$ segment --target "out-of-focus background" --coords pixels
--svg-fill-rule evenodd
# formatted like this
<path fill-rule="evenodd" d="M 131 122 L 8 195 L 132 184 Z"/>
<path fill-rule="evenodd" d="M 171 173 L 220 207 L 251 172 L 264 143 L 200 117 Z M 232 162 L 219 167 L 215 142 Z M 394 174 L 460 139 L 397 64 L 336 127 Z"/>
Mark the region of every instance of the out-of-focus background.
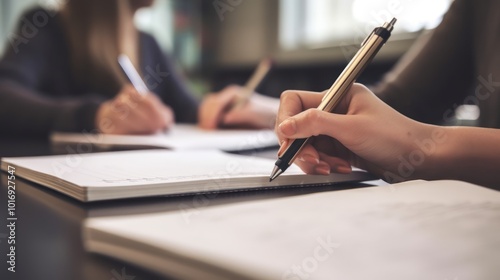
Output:
<path fill-rule="evenodd" d="M 408 49 L 419 34 L 437 26 L 452 0 L 401 0 L 397 1 L 391 0 L 156 0 L 154 6 L 140 10 L 136 15 L 135 21 L 138 28 L 154 35 L 163 49 L 174 57 L 194 92 L 200 95 L 206 92 L 220 89 L 230 83 L 243 84 L 263 57 L 272 57 L 276 62 L 276 66 L 271 74 L 258 90 L 266 95 L 277 96 L 284 90 L 291 89 L 323 90 L 328 88 L 359 47 L 360 43 L 374 27 L 393 17 L 398 17 L 398 22 L 393 36 L 362 76 L 360 82 L 371 84 L 380 79 Z M 18 23 L 24 10 L 36 5 L 54 7 L 64 0 L 1 0 L 0 5 L 0 54 L 4 50 L 15 27 Z"/>

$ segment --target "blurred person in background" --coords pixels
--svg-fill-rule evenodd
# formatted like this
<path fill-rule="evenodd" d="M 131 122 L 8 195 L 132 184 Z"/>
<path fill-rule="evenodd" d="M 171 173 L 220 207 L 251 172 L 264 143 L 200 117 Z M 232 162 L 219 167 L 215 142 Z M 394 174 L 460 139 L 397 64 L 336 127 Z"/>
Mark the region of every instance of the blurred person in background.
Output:
<path fill-rule="evenodd" d="M 153 0 L 69 0 L 56 13 L 39 8 L 27 12 L 22 18 L 35 21 L 47 20 L 46 25 L 37 29 L 31 22 L 21 21 L 16 34 L 26 30 L 36 33 L 29 38 L 13 37 L 0 63 L 0 126 L 11 135 L 46 135 L 52 131 L 78 132 L 89 131 L 116 134 L 150 134 L 167 129 L 175 123 L 197 123 L 200 106 L 176 71 L 172 59 L 163 53 L 153 37 L 137 30 L 133 22 L 133 15 L 138 9 L 152 5 Z M 207 128 L 215 128 L 219 126 L 241 126 L 257 128 L 271 127 L 270 119 L 274 119 L 276 107 L 256 116 L 265 116 L 260 120 L 254 116 L 260 109 L 258 98 L 253 98 L 238 110 L 226 111 L 226 107 L 218 107 L 212 93 L 202 107 L 217 108 L 209 110 L 219 119 L 215 126 L 201 125 Z M 120 54 L 127 54 L 151 91 L 142 97 L 130 84 L 116 60 Z M 243 87 L 229 86 L 220 93 L 222 99 L 235 98 L 243 93 Z"/>

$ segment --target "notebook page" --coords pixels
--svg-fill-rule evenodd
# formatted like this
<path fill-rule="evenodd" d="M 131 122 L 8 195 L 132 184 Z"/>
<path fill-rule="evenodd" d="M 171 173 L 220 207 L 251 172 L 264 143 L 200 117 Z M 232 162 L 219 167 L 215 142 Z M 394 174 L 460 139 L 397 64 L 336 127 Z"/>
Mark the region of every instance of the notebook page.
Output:
<path fill-rule="evenodd" d="M 143 185 L 159 183 L 199 181 L 203 180 L 216 181 L 223 183 L 232 178 L 246 178 L 261 177 L 258 181 L 264 185 L 268 180 L 270 171 L 274 165 L 274 161 L 269 159 L 229 154 L 218 151 L 189 151 L 144 150 L 140 151 L 133 151 L 102 153 L 20 158 L 6 158 L 2 161 L 18 166 L 62 179 L 80 186 L 103 187 L 113 187 Z M 298 167 L 292 165 L 280 181 L 285 182 L 286 178 L 291 175 L 304 174 Z"/>
<path fill-rule="evenodd" d="M 390 187 L 359 189 L 322 193 L 229 206 L 224 206 L 203 210 L 188 219 L 182 212 L 132 216 L 117 218 L 100 218 L 88 220 L 86 227 L 110 233 L 210 263 L 229 268 L 250 277 L 264 279 L 493 279 L 500 275 L 500 268 L 497 262 L 500 249 L 500 196 L 498 192 L 460 182 L 449 181 L 421 182 L 404 183 Z M 126 256 L 130 262 L 134 256 Z"/>
<path fill-rule="evenodd" d="M 62 133 L 58 132 L 51 135 L 51 141 L 54 143 L 89 143 L 104 146 L 135 146 L 158 147 L 176 149 L 216 149 L 228 151 L 234 151 L 247 150 L 277 146 L 278 142 L 275 133 L 271 130 L 204 130 L 199 128 L 195 125 L 177 124 L 171 128 L 168 132 L 145 136 L 141 135 L 113 135 L 82 133 Z"/>

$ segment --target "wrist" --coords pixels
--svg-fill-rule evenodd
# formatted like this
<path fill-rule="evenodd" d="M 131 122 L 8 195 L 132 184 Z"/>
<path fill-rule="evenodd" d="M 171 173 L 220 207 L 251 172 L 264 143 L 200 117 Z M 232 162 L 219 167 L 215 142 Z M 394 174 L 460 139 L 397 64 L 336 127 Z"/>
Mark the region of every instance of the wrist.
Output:
<path fill-rule="evenodd" d="M 473 127 L 445 127 L 446 140 L 440 147 L 438 151 L 436 174 L 432 179 L 449 179 L 466 181 L 486 186 L 492 186 L 497 187 L 499 181 L 498 168 L 500 161 L 500 149 L 497 147 L 500 142 L 500 135 L 499 130 Z"/>
<path fill-rule="evenodd" d="M 454 131 L 453 127 L 447 127 L 425 124 L 421 124 L 424 132 L 420 138 L 415 140 L 415 145 L 414 158 L 417 158 L 416 154 L 422 157 L 422 163 L 416 168 L 415 179 L 433 180 L 443 178 L 443 167 L 448 165 L 450 160 L 452 160 L 452 155 L 450 152 L 450 144 L 453 138 Z"/>

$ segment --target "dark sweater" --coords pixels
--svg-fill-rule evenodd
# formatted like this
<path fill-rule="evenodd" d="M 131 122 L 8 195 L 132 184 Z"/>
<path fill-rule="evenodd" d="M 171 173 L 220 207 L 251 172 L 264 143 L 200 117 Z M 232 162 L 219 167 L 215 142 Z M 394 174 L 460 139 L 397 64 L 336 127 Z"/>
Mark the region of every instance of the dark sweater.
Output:
<path fill-rule="evenodd" d="M 484 127 L 500 128 L 500 1 L 488 0 L 477 1 L 471 0 L 455 0 L 445 16 L 441 25 L 428 34 L 424 35 L 385 78 L 383 82 L 373 90 L 390 105 L 407 116 L 422 121 L 432 123 L 442 123 L 450 120 L 454 109 L 459 105 L 466 103 L 478 105 L 481 109 L 479 124 Z"/>
<path fill-rule="evenodd" d="M 71 71 L 68 44 L 62 26 L 61 16 L 57 13 L 51 12 L 41 9 L 36 9 L 27 13 L 22 17 L 33 23 L 33 18 L 40 27 L 33 33 L 29 33 L 25 22 L 21 22 L 17 30 L 11 38 L 5 53 L 0 62 L 0 135 L 6 134 L 41 135 L 54 131 L 64 131 L 73 132 L 92 131 L 95 127 L 95 117 L 97 110 L 101 103 L 114 97 L 118 92 L 103 92 L 84 85 L 77 85 Z M 191 94 L 177 73 L 172 61 L 161 51 L 153 36 L 140 32 L 140 66 L 146 82 L 152 91 L 160 97 L 164 103 L 173 108 L 177 122 L 196 122 L 197 116 L 198 102 Z M 39 23 L 43 13 L 48 20 L 45 26 Z"/>

